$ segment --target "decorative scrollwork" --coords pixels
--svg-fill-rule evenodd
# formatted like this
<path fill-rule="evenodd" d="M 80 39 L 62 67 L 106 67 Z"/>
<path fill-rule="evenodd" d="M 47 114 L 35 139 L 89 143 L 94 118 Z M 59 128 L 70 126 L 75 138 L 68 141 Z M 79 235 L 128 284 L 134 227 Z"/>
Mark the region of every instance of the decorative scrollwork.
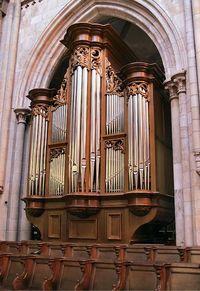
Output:
<path fill-rule="evenodd" d="M 106 71 L 106 88 L 107 94 L 116 94 L 121 97 L 124 96 L 123 88 L 122 87 L 122 83 L 121 79 L 117 76 L 114 70 L 111 66 L 109 62 L 107 62 Z"/>
<path fill-rule="evenodd" d="M 116 140 L 111 140 L 105 141 L 105 148 L 112 148 L 116 151 L 120 150 L 122 154 L 123 153 L 125 152 L 124 144 L 124 140 L 122 139 L 118 140 L 120 139 Z"/>
<path fill-rule="evenodd" d="M 149 88 L 148 83 L 144 82 L 134 82 L 129 85 L 128 85 L 126 89 L 127 89 L 127 93 L 128 97 L 131 95 L 141 94 L 143 97 L 148 98 L 149 96 Z"/>
<path fill-rule="evenodd" d="M 65 154 L 66 150 L 65 148 L 53 148 L 55 149 L 51 149 L 50 152 L 50 162 L 54 159 L 59 157 L 61 155 Z"/>
<path fill-rule="evenodd" d="M 102 74 L 101 73 L 101 49 L 93 47 L 91 50 L 91 69 L 96 69 L 98 73 Z"/>
<path fill-rule="evenodd" d="M 89 48 L 84 46 L 80 46 L 76 48 L 72 56 L 71 61 L 72 70 L 73 70 L 78 66 L 84 67 L 88 68 L 89 66 Z"/>
<path fill-rule="evenodd" d="M 54 107 L 56 108 L 65 104 L 66 104 L 67 100 L 67 91 L 68 75 L 68 69 L 65 74 L 59 90 L 58 89 L 57 93 L 58 94 L 53 97 L 54 103 Z"/>
<path fill-rule="evenodd" d="M 32 116 L 35 116 L 40 115 L 44 118 L 47 119 L 48 117 L 48 106 L 42 105 L 38 105 L 40 104 L 36 105 L 32 108 Z"/>

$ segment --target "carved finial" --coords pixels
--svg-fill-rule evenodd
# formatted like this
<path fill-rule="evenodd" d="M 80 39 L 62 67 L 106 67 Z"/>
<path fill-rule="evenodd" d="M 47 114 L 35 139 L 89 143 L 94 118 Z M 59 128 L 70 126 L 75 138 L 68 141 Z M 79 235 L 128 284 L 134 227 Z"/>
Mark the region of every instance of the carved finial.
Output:
<path fill-rule="evenodd" d="M 18 125 L 19 123 L 23 123 L 26 124 L 28 119 L 29 118 L 31 114 L 31 110 L 27 108 L 18 108 L 14 110 L 14 111 L 16 115 Z"/>

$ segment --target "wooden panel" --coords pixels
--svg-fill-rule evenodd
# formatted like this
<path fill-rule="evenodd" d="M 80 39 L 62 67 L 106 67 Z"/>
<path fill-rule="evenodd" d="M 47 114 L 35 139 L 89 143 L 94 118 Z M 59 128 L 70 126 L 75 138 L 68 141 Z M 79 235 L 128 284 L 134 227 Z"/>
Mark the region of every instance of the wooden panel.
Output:
<path fill-rule="evenodd" d="M 69 238 L 73 238 L 92 239 L 97 239 L 97 220 L 92 219 L 90 220 L 70 220 L 69 225 Z"/>
<path fill-rule="evenodd" d="M 116 239 L 121 239 L 121 213 L 111 213 L 107 214 L 107 239 L 111 239 L 109 240 Z"/>
<path fill-rule="evenodd" d="M 60 238 L 61 236 L 61 215 L 53 214 L 48 216 L 48 237 L 51 238 Z"/>

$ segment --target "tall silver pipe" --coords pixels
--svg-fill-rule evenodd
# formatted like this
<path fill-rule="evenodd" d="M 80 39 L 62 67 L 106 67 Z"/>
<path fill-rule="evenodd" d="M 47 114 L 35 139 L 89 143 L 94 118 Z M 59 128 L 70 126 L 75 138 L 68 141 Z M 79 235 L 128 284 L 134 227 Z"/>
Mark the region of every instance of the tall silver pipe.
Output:
<path fill-rule="evenodd" d="M 80 141 L 81 143 L 80 137 L 81 121 L 81 117 L 80 119 L 81 114 L 82 92 L 82 70 L 81 66 L 78 66 L 77 69 L 78 76 L 77 83 L 77 88 L 76 107 L 77 107 L 76 114 L 76 118 L 75 116 L 76 121 L 75 142 L 76 147 L 75 156 L 75 163 L 77 168 L 77 172 L 75 178 L 75 191 L 78 191 L 78 181 L 80 173 Z"/>
<path fill-rule="evenodd" d="M 43 194 L 42 187 L 43 172 L 43 168 L 44 152 L 44 139 L 45 123 L 45 119 L 46 118 L 42 117 L 41 128 L 41 145 L 40 152 L 41 152 L 39 164 L 39 195 L 42 195 Z"/>
<path fill-rule="evenodd" d="M 93 192 L 94 188 L 94 177 L 95 161 L 96 157 L 95 156 L 96 149 L 95 151 L 95 141 L 96 117 L 96 71 L 94 68 L 92 71 L 91 86 L 92 84 L 91 93 L 91 147 L 90 152 L 91 150 L 90 157 L 90 163 L 91 177 L 90 182 L 91 180 L 91 192 Z"/>
<path fill-rule="evenodd" d="M 139 161 L 139 151 L 138 147 L 139 143 L 138 137 L 139 139 L 138 132 L 138 125 L 139 121 L 138 112 L 138 100 L 137 95 L 134 95 L 133 98 L 133 104 L 134 110 L 133 108 L 134 114 L 133 118 L 134 130 L 134 170 L 133 168 L 134 174 L 134 179 L 135 189 L 138 189 L 138 177 Z"/>
<path fill-rule="evenodd" d="M 41 136 L 41 122 L 42 116 L 40 115 L 42 114 L 38 115 L 38 132 L 37 136 L 36 153 L 36 167 L 35 174 L 36 172 L 35 177 L 35 187 L 36 195 L 39 195 L 38 191 L 39 177 L 39 168 L 40 156 L 40 152 Z"/>
<path fill-rule="evenodd" d="M 149 154 L 150 147 L 149 130 L 149 103 L 147 99 L 146 104 L 146 142 L 147 146 L 146 144 L 147 161 L 147 188 L 149 191 L 150 187 L 150 152 Z"/>
<path fill-rule="evenodd" d="M 109 96 L 107 93 L 106 98 L 106 134 L 109 134 Z"/>
<path fill-rule="evenodd" d="M 33 195 L 34 176 L 34 143 L 36 131 L 35 130 L 35 116 L 33 116 L 32 121 L 32 134 L 31 147 L 30 158 L 30 162 L 29 179 L 29 195 Z"/>
<path fill-rule="evenodd" d="M 43 173 L 42 186 L 42 190 L 44 196 L 45 194 L 45 190 L 46 174 L 46 160 L 47 156 L 46 158 L 47 152 L 47 146 L 48 130 L 48 120 L 45 119 L 45 123 L 44 136 L 44 151 L 43 156 L 44 154 L 43 165 Z"/>
<path fill-rule="evenodd" d="M 38 132 L 38 115 L 36 115 L 34 119 L 35 125 L 35 139 L 33 141 L 34 144 L 33 149 L 33 195 L 37 194 L 36 193 L 36 187 L 35 189 L 36 185 L 35 186 L 36 182 L 36 160 L 37 148 Z"/>
<path fill-rule="evenodd" d="M 133 143 L 134 145 L 134 149 L 135 147 L 134 141 L 135 143 L 135 141 L 133 137 L 133 121 L 132 123 L 133 115 L 133 111 L 132 98 L 133 100 L 132 94 L 130 97 L 129 95 L 128 106 L 128 142 L 128 150 L 129 156 L 128 160 L 129 166 L 129 184 L 130 190 L 133 190 Z"/>
<path fill-rule="evenodd" d="M 76 107 L 77 83 L 77 68 L 74 72 L 73 79 L 74 86 L 73 87 L 72 103 L 71 118 L 71 178 L 71 191 L 74 192 L 75 190 L 75 178 L 77 170 L 74 158 L 76 148 L 75 139 L 75 124 L 76 120 L 75 119 Z"/>
<path fill-rule="evenodd" d="M 143 176 L 144 168 L 143 151 L 144 142 L 143 139 L 143 111 L 142 102 L 142 98 L 141 94 L 138 94 L 139 110 L 139 167 L 140 185 L 140 189 L 143 189 Z"/>
<path fill-rule="evenodd" d="M 72 169 L 73 163 L 72 156 L 73 132 L 73 125 L 74 127 L 73 120 L 73 116 L 74 98 L 74 84 L 75 86 L 74 78 L 74 74 L 72 74 L 71 81 L 72 83 L 71 88 L 71 104 L 70 111 L 71 109 L 70 120 L 70 129 L 69 133 L 70 137 L 69 142 L 69 164 L 68 169 L 69 169 L 68 173 L 69 183 L 69 192 L 72 192 Z"/>
<path fill-rule="evenodd" d="M 86 137 L 87 119 L 87 95 L 88 77 L 88 72 L 87 68 L 83 68 L 82 85 L 82 104 L 81 113 L 82 111 L 81 118 L 81 191 L 83 192 L 85 191 L 84 186 L 85 177 L 86 167 Z"/>
<path fill-rule="evenodd" d="M 146 101 L 145 97 L 142 97 L 143 113 L 143 129 L 144 135 L 143 133 L 143 138 L 144 144 L 143 142 L 144 147 L 143 145 L 144 165 L 144 188 L 147 189 L 147 166 L 146 168 L 147 160 L 147 142 L 146 138 L 147 136 L 146 119 Z"/>
<path fill-rule="evenodd" d="M 96 82 L 96 191 L 99 192 L 100 190 L 100 122 L 101 114 L 100 93 L 101 78 L 99 73 L 97 73 L 96 80 L 97 84 Z"/>

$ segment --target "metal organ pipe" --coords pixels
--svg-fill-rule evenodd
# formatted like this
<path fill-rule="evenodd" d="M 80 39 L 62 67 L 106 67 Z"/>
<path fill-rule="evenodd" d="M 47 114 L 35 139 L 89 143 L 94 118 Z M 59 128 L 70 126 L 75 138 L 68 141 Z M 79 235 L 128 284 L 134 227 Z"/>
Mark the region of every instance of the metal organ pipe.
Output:
<path fill-rule="evenodd" d="M 149 147 L 149 113 L 148 102 L 145 89 L 141 86 L 137 84 L 139 87 L 139 91 L 134 94 L 130 94 L 128 100 L 128 143 L 129 149 L 128 153 L 129 157 L 129 190 L 142 189 L 150 190 L 150 170 Z"/>
<path fill-rule="evenodd" d="M 29 175 L 30 179 L 29 186 L 29 195 L 35 195 L 44 196 L 45 194 L 45 189 L 46 167 L 46 156 L 47 136 L 47 132 L 48 122 L 46 119 L 46 109 L 41 106 L 38 106 L 33 109 L 32 132 L 32 141 L 30 157 L 30 171 Z"/>
<path fill-rule="evenodd" d="M 101 81 L 101 77 L 99 73 L 97 73 L 96 78 L 96 192 L 99 192 L 100 190 L 100 120 L 101 114 L 100 109 L 101 111 L 100 97 L 101 99 L 100 93 L 101 93 L 100 89 Z"/>
<path fill-rule="evenodd" d="M 81 191 L 84 192 L 85 190 L 85 182 L 86 164 L 86 131 L 87 123 L 86 125 L 87 119 L 87 95 L 88 77 L 88 72 L 87 68 L 83 68 L 83 73 L 82 84 L 83 82 L 82 89 L 82 99 L 81 118 Z"/>
<path fill-rule="evenodd" d="M 95 142 L 96 124 L 96 76 L 97 74 L 95 69 L 92 70 L 91 85 L 91 131 L 90 150 L 90 168 L 91 172 L 90 175 L 91 175 L 90 179 L 91 183 L 91 192 L 93 192 L 94 188 L 94 179 L 95 161 L 96 157 L 95 156 Z"/>

